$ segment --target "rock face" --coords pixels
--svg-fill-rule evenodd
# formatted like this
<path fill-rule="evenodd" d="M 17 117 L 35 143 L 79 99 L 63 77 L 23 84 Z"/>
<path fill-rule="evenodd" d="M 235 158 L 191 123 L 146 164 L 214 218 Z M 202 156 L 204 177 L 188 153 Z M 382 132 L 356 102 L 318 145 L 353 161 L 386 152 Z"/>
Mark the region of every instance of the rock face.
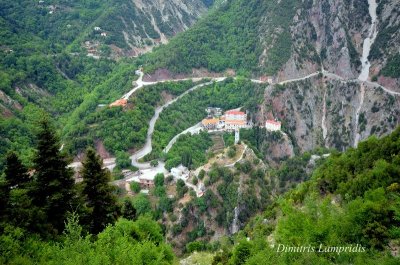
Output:
<path fill-rule="evenodd" d="M 274 10 L 266 12 L 264 17 L 260 21 L 260 40 L 264 50 L 260 58 L 260 67 L 265 68 L 268 74 L 275 74 L 274 69 L 268 62 L 272 61 L 276 62 L 275 56 L 280 56 L 285 59 L 277 74 L 278 80 L 283 80 L 297 78 L 314 72 L 322 66 L 326 70 L 348 79 L 357 78 L 361 69 L 361 63 L 360 59 L 363 51 L 363 40 L 368 36 L 371 23 L 371 17 L 369 13 L 369 4 L 367 0 L 349 0 L 345 1 L 327 0 L 304 1 L 294 4 L 295 1 L 286 1 L 282 0 L 275 4 Z M 399 52 L 400 35 L 396 34 L 400 25 L 400 2 L 393 0 L 388 0 L 377 3 L 377 21 L 376 25 L 378 34 L 370 52 L 371 70 L 370 77 L 378 75 L 380 70 L 386 65 L 388 59 Z M 275 12 L 282 13 L 281 17 L 277 19 Z M 275 46 L 279 47 L 279 53 L 274 53 Z"/>
<path fill-rule="evenodd" d="M 261 38 L 265 48 L 264 52 L 260 59 L 261 65 L 265 64 L 273 55 L 267 51 L 271 46 L 280 45 L 279 39 L 285 38 L 287 42 L 291 42 L 291 48 L 286 51 L 287 60 L 278 73 L 278 80 L 283 80 L 301 77 L 313 72 L 320 68 L 322 63 L 324 69 L 341 76 L 345 78 L 355 78 L 361 64 L 359 60 L 362 52 L 362 42 L 366 35 L 369 27 L 368 5 L 367 0 L 340 1 L 336 0 L 318 0 L 314 1 L 303 1 L 303 3 L 288 7 L 293 13 L 286 12 L 287 18 L 288 28 L 278 25 L 274 28 L 271 27 L 266 14 L 266 18 L 262 19 L 261 28 L 261 32 L 264 32 Z M 277 5 L 285 5 L 285 2 L 291 1 L 282 1 Z M 284 37 L 286 30 L 290 35 Z M 272 35 L 274 40 L 270 41 Z"/>
<path fill-rule="evenodd" d="M 290 1 L 282 1 L 276 4 L 286 7 L 286 27 L 283 18 L 280 25 L 271 28 L 273 17 L 267 12 L 261 22 L 261 41 L 264 47 L 264 51 L 260 58 L 260 64 L 267 72 L 271 69 L 267 62 L 273 58 L 274 45 L 282 45 L 282 38 L 291 44 L 291 49 L 281 49 L 281 55 L 287 59 L 276 74 L 276 81 L 300 78 L 322 70 L 325 75 L 315 76 L 302 81 L 290 82 L 284 85 L 276 85 L 271 89 L 266 90 L 264 102 L 258 117 L 270 118 L 277 118 L 282 121 L 296 152 L 311 150 L 319 146 L 332 147 L 342 150 L 355 145 L 361 140 L 373 134 L 380 136 L 389 133 L 400 124 L 400 95 L 388 92 L 371 83 L 359 81 L 364 40 L 376 29 L 378 33 L 370 49 L 368 59 L 371 64 L 366 81 L 375 78 L 376 82 L 395 92 L 399 92 L 400 78 L 378 76 L 389 60 L 399 52 L 400 35 L 396 34 L 400 25 L 400 1 L 388 0 L 378 2 L 376 13 L 376 22 L 372 24 L 370 5 L 376 2 L 368 0 L 350 0 L 346 1 L 326 0 L 304 1 L 300 4 L 290 5 Z M 285 36 L 285 32 L 291 33 Z"/>
<path fill-rule="evenodd" d="M 167 43 L 169 38 L 180 32 L 185 30 L 195 23 L 203 13 L 207 12 L 208 6 L 205 1 L 197 0 L 190 0 L 186 1 L 176 0 L 134 0 L 125 2 L 122 7 L 126 10 L 119 10 L 120 14 L 115 14 L 114 20 L 122 26 L 118 34 L 122 34 L 126 45 L 125 52 L 130 51 L 134 55 L 138 55 L 151 49 L 151 47 L 160 43 Z M 105 23 L 104 28 L 109 27 Z"/>
<path fill-rule="evenodd" d="M 271 89 L 266 90 L 264 101 L 265 116 L 277 118 L 283 122 L 283 130 L 288 133 L 297 151 L 303 152 L 321 146 L 343 150 L 354 145 L 357 133 L 360 135 L 360 140 L 364 139 L 373 134 L 379 136 L 387 134 L 399 125 L 400 119 L 400 98 L 392 95 L 379 88 L 356 81 L 351 82 L 317 76 L 306 80 L 275 86 Z M 360 94 L 361 86 L 364 86 L 364 99 L 361 106 Z M 358 124 L 356 124 L 357 111 L 359 111 Z"/>

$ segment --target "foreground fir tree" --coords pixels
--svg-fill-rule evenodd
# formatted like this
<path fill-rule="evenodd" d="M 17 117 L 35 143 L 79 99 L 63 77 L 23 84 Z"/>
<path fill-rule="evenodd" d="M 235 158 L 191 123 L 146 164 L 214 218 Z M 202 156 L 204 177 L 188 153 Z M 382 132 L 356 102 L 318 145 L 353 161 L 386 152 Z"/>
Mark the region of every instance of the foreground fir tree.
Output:
<path fill-rule="evenodd" d="M 54 130 L 47 119 L 40 121 L 40 129 L 36 139 L 38 139 L 37 150 L 34 161 L 36 172 L 34 176 L 34 184 L 32 193 L 33 199 L 33 203 L 39 208 L 48 228 L 53 230 L 49 232 L 58 234 L 63 231 L 67 213 L 75 210 L 74 201 L 76 197 L 75 194 L 73 174 L 72 170 L 66 166 L 68 166 L 66 158 L 60 151 L 60 144 Z"/>
<path fill-rule="evenodd" d="M 109 223 L 114 223 L 117 217 L 118 213 L 117 201 L 116 197 L 113 193 L 114 187 L 109 184 L 111 178 L 108 170 L 102 168 L 103 164 L 101 158 L 97 155 L 93 149 L 89 148 L 86 153 L 86 157 L 83 163 L 83 168 L 81 172 L 83 179 L 83 198 L 88 211 L 87 217 L 85 219 L 91 233 L 97 234 L 103 230 Z"/>
<path fill-rule="evenodd" d="M 5 178 L 7 185 L 11 188 L 21 187 L 25 185 L 30 180 L 27 171 L 27 169 L 22 163 L 15 152 L 11 152 L 7 155 L 6 159 Z"/>
<path fill-rule="evenodd" d="M 33 217 L 36 211 L 32 208 L 31 199 L 29 196 L 30 180 L 27 168 L 23 164 L 15 152 L 10 152 L 7 156 L 4 174 L 4 178 L 2 182 L 1 195 L 1 204 L 2 206 L 0 211 L 1 219 L 6 222 L 15 226 L 26 228 L 33 222 Z"/>

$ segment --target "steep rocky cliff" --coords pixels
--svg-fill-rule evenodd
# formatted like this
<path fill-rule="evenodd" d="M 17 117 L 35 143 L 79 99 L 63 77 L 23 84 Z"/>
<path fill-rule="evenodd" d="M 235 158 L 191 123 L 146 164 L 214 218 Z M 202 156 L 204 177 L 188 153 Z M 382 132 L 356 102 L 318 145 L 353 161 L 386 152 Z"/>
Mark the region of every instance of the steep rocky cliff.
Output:
<path fill-rule="evenodd" d="M 296 150 L 302 152 L 322 146 L 342 150 L 355 145 L 356 142 L 374 134 L 378 136 L 388 134 L 398 126 L 400 121 L 400 98 L 389 93 L 380 88 L 355 81 L 351 82 L 324 77 L 320 75 L 307 80 L 290 83 L 283 85 L 277 85 L 266 90 L 264 102 L 262 109 L 265 118 L 277 118 L 283 122 L 283 130 L 288 133 Z M 362 89 L 364 94 L 362 104 L 360 99 Z"/>
<path fill-rule="evenodd" d="M 213 1 L 190 0 L 186 1 L 174 0 L 170 1 L 160 0 L 136 0 L 132 1 L 122 1 L 120 7 L 115 9 L 108 15 L 109 19 L 105 19 L 101 25 L 104 29 L 112 32 L 124 40 L 124 44 L 123 51 L 130 53 L 132 55 L 138 55 L 151 49 L 151 47 L 160 43 L 167 43 L 168 39 L 192 26 L 207 9 L 211 5 Z"/>

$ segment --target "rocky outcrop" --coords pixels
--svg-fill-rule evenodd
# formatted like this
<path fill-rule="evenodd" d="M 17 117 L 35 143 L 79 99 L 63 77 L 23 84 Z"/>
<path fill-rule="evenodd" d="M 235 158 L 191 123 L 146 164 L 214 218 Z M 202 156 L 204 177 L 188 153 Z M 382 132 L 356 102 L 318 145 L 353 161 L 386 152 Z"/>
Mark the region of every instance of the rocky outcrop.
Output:
<path fill-rule="evenodd" d="M 119 36 L 116 38 L 123 40 L 125 47 L 118 47 L 123 49 L 118 50 L 121 55 L 130 56 L 136 56 L 151 50 L 152 47 L 161 43 L 167 43 L 168 39 L 192 26 L 207 10 L 208 6 L 204 2 L 206 1 L 196 0 L 183 1 L 177 0 L 166 1 L 164 0 L 135 0 L 122 3 L 120 8 L 114 12 L 110 14 L 110 20 L 105 19 L 102 26 L 105 30 L 109 29 Z M 109 25 L 107 21 L 113 21 L 113 25 Z M 116 32 L 115 24 L 120 24 Z"/>
<path fill-rule="evenodd" d="M 380 89 L 364 83 L 365 93 L 363 103 L 360 107 L 360 99 L 361 83 L 357 81 L 350 82 L 324 77 L 314 77 L 307 80 L 280 85 L 276 85 L 273 89 L 266 90 L 264 102 L 264 107 L 267 116 L 272 116 L 282 121 L 284 130 L 290 137 L 299 152 L 310 150 L 321 146 L 332 147 L 339 150 L 343 150 L 354 145 L 357 133 L 360 133 L 360 140 L 364 139 L 371 135 L 381 136 L 389 133 L 400 124 L 400 99 Z M 326 135 L 324 139 L 322 121 L 326 128 Z M 356 125 L 356 119 L 357 109 L 359 112 L 358 125 Z M 324 104 L 326 109 L 324 113 Z"/>
<path fill-rule="evenodd" d="M 279 38 L 283 38 L 286 30 L 290 31 L 290 36 L 287 36 L 285 42 L 291 42 L 290 54 L 287 60 L 280 69 L 277 74 L 278 80 L 283 80 L 297 78 L 316 71 L 323 65 L 324 69 L 348 79 L 357 77 L 360 69 L 360 60 L 363 40 L 368 32 L 370 18 L 368 14 L 368 5 L 367 0 L 355 0 L 345 1 L 331 0 L 327 1 L 323 0 L 318 0 L 314 1 L 306 1 L 293 7 L 293 16 L 290 16 L 290 11 L 285 12 L 288 17 L 289 28 L 287 29 L 282 26 L 272 28 L 266 18 L 261 20 L 261 40 L 265 48 L 264 52 L 260 59 L 261 66 L 270 60 L 272 55 L 268 51 L 275 45 L 283 45 L 278 42 Z M 286 3 L 291 1 L 282 1 L 277 5 L 289 5 Z M 274 36 L 275 41 L 264 41 L 270 39 L 270 35 Z"/>

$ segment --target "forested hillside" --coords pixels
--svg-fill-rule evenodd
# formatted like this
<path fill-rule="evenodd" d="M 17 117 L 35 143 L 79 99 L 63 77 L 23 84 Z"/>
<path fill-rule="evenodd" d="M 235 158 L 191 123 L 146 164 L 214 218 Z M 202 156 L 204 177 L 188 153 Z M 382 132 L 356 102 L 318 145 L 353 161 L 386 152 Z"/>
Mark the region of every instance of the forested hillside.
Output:
<path fill-rule="evenodd" d="M 159 1 L 119 1 L 1 1 L 0 6 L 0 108 L 1 115 L 0 124 L 1 137 L 0 160 L 0 169 L 3 164 L 5 151 L 10 148 L 18 151 L 26 163 L 31 160 L 26 158 L 32 155 L 31 145 L 34 141 L 30 131 L 36 126 L 35 120 L 48 113 L 55 119 L 59 129 L 63 131 L 62 136 L 72 135 L 75 130 L 87 130 L 78 121 L 92 113 L 98 104 L 109 104 L 131 89 L 138 64 L 128 59 L 114 60 L 123 57 L 132 57 L 148 51 L 151 47 L 167 40 L 175 34 L 188 28 L 212 5 L 214 1 L 189 1 L 185 3 L 175 1 L 164 4 Z M 111 151 L 118 150 L 110 144 L 106 147 Z M 84 142 L 90 143 L 96 140 L 93 136 Z M 78 149 L 69 149 L 76 154 Z"/>
<path fill-rule="evenodd" d="M 400 175 L 399 158 L 400 130 L 396 129 L 390 136 L 380 139 L 373 137 L 361 143 L 357 149 L 352 149 L 342 154 L 338 153 L 334 154 L 315 170 L 311 180 L 307 181 L 284 195 L 268 206 L 264 214 L 257 216 L 236 236 L 234 246 L 228 242 L 222 247 L 223 252 L 217 254 L 214 258 L 213 264 L 362 264 L 398 264 L 398 258 L 393 257 L 397 252 L 400 237 L 399 230 L 400 206 L 399 187 Z"/>
<path fill-rule="evenodd" d="M 166 43 L 169 38 L 191 26 L 213 3 L 213 1 L 190 0 L 185 3 L 178 1 L 170 1 L 165 4 L 161 1 L 128 1 L 124 0 L 104 1 L 70 1 L 57 0 L 53 1 L 5 1 L 1 2 L 2 34 L 7 37 L 28 34 L 25 38 L 25 42 L 31 42 L 30 36 L 50 41 L 48 46 L 43 48 L 61 52 L 65 46 L 69 52 L 82 52 L 100 54 L 102 50 L 104 55 L 125 56 L 136 56 L 146 51 L 150 47 L 162 42 Z M 2 45 L 16 44 L 11 38 Z M 5 31 L 8 27 L 10 32 Z"/>

